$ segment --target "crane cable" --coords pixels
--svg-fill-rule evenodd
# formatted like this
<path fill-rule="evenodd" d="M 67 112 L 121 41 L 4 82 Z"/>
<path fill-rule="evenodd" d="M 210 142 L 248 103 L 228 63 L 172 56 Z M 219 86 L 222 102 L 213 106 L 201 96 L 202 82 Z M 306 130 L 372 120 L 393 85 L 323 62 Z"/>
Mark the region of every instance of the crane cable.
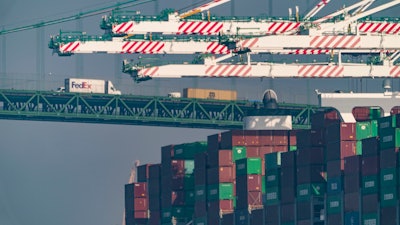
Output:
<path fill-rule="evenodd" d="M 11 33 L 19 32 L 23 31 L 56 24 L 67 22 L 80 19 L 97 15 L 112 11 L 112 10 L 117 8 L 120 9 L 138 5 L 153 1 L 156 1 L 154 0 L 129 0 L 131 1 L 126 1 L 121 3 L 117 3 L 111 6 L 105 7 L 98 9 L 94 10 L 90 10 L 86 12 L 79 13 L 75 15 L 61 18 L 33 24 L 14 28 L 6 30 L 0 30 L 0 35 L 3 35 Z"/>

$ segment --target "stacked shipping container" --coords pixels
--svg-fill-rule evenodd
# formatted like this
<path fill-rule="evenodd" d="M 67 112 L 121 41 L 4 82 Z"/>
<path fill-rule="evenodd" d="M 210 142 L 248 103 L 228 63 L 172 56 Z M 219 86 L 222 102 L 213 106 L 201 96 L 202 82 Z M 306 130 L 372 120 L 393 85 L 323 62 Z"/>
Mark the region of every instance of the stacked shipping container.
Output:
<path fill-rule="evenodd" d="M 207 143 L 190 143 L 179 145 L 162 146 L 162 164 L 141 165 L 138 179 L 148 184 L 148 202 L 150 213 L 144 220 L 130 216 L 132 212 L 141 211 L 130 201 L 126 201 L 127 219 L 131 224 L 173 224 L 186 223 L 192 220 L 195 225 L 250 225 L 257 224 L 274 225 L 282 224 L 286 225 L 303 224 L 367 225 L 371 224 L 398 225 L 399 166 L 400 128 L 399 116 L 383 117 L 376 120 L 365 120 L 354 123 L 344 123 L 340 122 L 335 111 L 313 116 L 313 127 L 309 130 L 283 131 L 262 130 L 234 130 L 208 136 Z M 132 192 L 126 191 L 126 199 L 134 198 Z M 125 190 L 130 190 L 128 184 Z"/>

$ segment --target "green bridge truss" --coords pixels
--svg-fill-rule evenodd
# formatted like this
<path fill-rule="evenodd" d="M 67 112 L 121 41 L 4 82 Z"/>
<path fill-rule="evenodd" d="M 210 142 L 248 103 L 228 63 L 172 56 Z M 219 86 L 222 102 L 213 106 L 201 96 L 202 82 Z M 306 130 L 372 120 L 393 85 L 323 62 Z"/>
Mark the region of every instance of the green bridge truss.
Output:
<path fill-rule="evenodd" d="M 95 94 L 61 93 L 46 91 L 0 90 L 0 119 L 68 122 L 114 124 L 194 128 L 217 129 L 242 129 L 244 116 L 261 115 L 292 115 L 293 129 L 305 129 L 310 127 L 310 116 L 314 113 L 325 110 L 317 106 L 280 103 L 278 109 L 264 109 L 261 102 L 239 101 L 224 101 L 197 99 L 173 98 L 154 96 L 140 96 L 126 95 L 116 96 Z"/>

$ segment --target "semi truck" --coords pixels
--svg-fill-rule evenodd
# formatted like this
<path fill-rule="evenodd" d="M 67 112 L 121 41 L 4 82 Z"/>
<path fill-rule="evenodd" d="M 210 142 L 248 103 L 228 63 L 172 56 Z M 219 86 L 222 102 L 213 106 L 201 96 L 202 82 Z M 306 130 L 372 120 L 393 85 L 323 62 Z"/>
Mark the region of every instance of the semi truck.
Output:
<path fill-rule="evenodd" d="M 61 87 L 57 89 L 57 92 L 76 93 L 93 93 L 104 94 L 117 95 L 121 95 L 121 91 L 116 89 L 113 85 L 111 81 L 107 80 L 94 79 L 76 78 L 66 78 L 65 81 L 65 86 Z"/>

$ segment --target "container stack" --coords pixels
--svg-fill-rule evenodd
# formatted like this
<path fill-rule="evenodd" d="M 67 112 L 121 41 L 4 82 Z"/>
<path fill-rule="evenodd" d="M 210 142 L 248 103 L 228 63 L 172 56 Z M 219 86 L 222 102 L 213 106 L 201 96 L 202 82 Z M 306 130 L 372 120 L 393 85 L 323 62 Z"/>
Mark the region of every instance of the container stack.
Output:
<path fill-rule="evenodd" d="M 345 123 L 337 122 L 326 127 L 326 155 L 327 177 L 327 186 L 326 211 L 326 217 L 327 225 L 335 224 L 340 225 L 344 224 L 344 213 L 343 178 L 344 162 L 346 157 L 357 155 L 361 154 L 361 143 L 356 141 L 356 128 L 355 123 Z M 355 183 L 356 187 L 359 187 L 359 184 Z"/>
<path fill-rule="evenodd" d="M 266 188 L 265 193 L 263 197 L 263 202 L 265 214 L 265 224 L 268 225 L 279 224 L 280 213 L 281 185 L 280 187 L 281 169 L 281 156 L 282 152 L 274 152 L 272 153 L 265 154 L 265 184 Z"/>
<path fill-rule="evenodd" d="M 126 225 L 144 225 L 148 223 L 149 214 L 148 213 L 149 208 L 148 207 L 148 203 L 149 201 L 147 191 L 147 182 L 134 182 L 136 183 L 125 184 L 125 221 Z"/>
<path fill-rule="evenodd" d="M 339 121 L 335 112 L 323 113 L 312 118 L 313 124 L 311 129 L 303 130 L 234 130 L 208 136 L 206 142 L 199 142 L 165 146 L 161 148 L 162 164 L 149 164 L 138 167 L 138 182 L 125 185 L 126 224 L 170 225 L 191 223 L 197 225 L 336 225 L 399 225 L 399 181 L 400 116 L 381 117 L 376 120 L 365 120 L 352 123 L 344 123 Z"/>
<path fill-rule="evenodd" d="M 398 157 L 400 144 L 400 137 L 399 132 L 400 128 L 400 115 L 391 115 L 393 116 L 383 117 L 378 119 L 378 132 L 380 137 L 379 142 L 380 154 L 380 159 L 379 163 L 380 167 L 380 176 L 379 180 L 380 186 L 380 224 L 396 225 L 396 217 L 398 217 L 398 203 L 400 191 L 398 175 L 400 174 Z"/>
<path fill-rule="evenodd" d="M 281 191 L 280 218 L 281 224 L 286 224 L 291 225 L 296 224 L 296 191 L 297 180 L 296 157 L 296 151 L 290 151 L 288 152 L 283 152 L 281 155 L 281 166 L 280 183 Z M 265 219 L 268 221 L 268 218 Z"/>
<path fill-rule="evenodd" d="M 206 185 L 205 185 L 207 193 L 207 224 L 226 224 L 228 225 L 233 223 L 233 213 L 236 202 L 236 179 L 235 160 L 247 157 L 246 156 L 246 147 L 241 147 L 231 146 L 230 142 L 226 141 L 223 146 L 226 148 L 221 148 L 222 135 L 217 134 L 208 137 L 208 141 L 209 143 L 207 153 L 207 174 Z M 232 138 L 234 142 L 239 140 Z M 225 134 L 225 141 L 227 138 Z"/>
<path fill-rule="evenodd" d="M 148 179 L 148 183 L 149 205 L 149 211 L 150 213 L 148 225 L 157 225 L 161 223 L 161 169 L 161 164 L 153 164 L 148 167 L 149 174 Z"/>
<path fill-rule="evenodd" d="M 326 191 L 326 179 L 325 156 L 326 132 L 325 117 L 321 117 L 322 121 L 316 122 L 315 118 L 311 130 L 302 130 L 297 132 L 296 170 L 297 183 L 296 184 L 296 218 L 297 224 L 316 224 L 323 223 L 324 203 L 324 198 Z"/>
<path fill-rule="evenodd" d="M 206 142 L 195 142 L 193 143 L 188 143 L 177 145 L 171 145 L 162 147 L 161 181 L 161 211 L 162 223 L 175 223 L 180 222 L 185 223 L 191 221 L 193 216 L 195 198 L 194 187 L 195 189 L 194 180 L 194 156 L 198 153 L 207 151 L 207 146 Z"/>

